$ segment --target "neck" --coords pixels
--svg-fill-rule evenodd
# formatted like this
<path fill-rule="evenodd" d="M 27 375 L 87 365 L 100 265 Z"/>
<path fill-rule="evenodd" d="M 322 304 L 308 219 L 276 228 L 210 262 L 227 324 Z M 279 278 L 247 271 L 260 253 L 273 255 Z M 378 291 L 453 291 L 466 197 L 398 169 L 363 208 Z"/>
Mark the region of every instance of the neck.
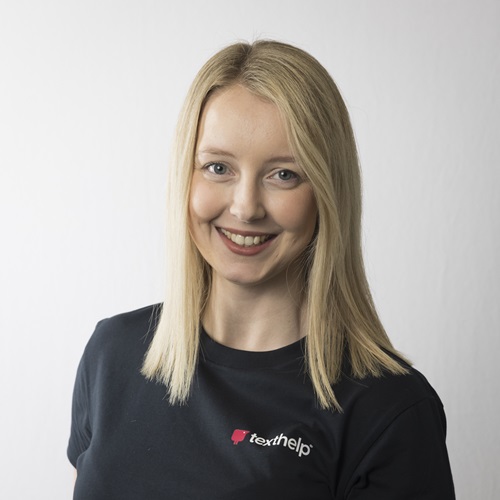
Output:
<path fill-rule="evenodd" d="M 305 303 L 303 297 L 303 287 L 298 284 L 296 279 L 284 285 L 270 282 L 259 286 L 245 286 L 220 279 L 214 275 L 208 301 L 204 313 L 202 322 L 206 331 L 215 341 L 232 348 L 250 351 L 269 351 L 291 344 L 304 336 Z"/>

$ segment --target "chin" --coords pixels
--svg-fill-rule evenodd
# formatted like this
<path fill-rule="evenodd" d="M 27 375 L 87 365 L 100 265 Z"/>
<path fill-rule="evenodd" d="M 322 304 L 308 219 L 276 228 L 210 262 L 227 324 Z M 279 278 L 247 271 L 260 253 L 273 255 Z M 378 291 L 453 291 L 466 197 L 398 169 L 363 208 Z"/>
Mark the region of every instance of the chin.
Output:
<path fill-rule="evenodd" d="M 263 286 L 273 284 L 275 285 L 280 282 L 287 280 L 287 273 L 285 269 L 278 269 L 268 270 L 252 268 L 240 269 L 234 267 L 230 270 L 226 269 L 222 271 L 214 270 L 213 278 L 223 282 L 228 282 L 232 284 L 247 287 Z"/>
<path fill-rule="evenodd" d="M 234 285 L 245 286 L 250 287 L 260 285 L 269 280 L 267 279 L 259 278 L 253 274 L 237 273 L 233 273 L 235 274 L 221 276 L 225 281 L 229 282 Z"/>

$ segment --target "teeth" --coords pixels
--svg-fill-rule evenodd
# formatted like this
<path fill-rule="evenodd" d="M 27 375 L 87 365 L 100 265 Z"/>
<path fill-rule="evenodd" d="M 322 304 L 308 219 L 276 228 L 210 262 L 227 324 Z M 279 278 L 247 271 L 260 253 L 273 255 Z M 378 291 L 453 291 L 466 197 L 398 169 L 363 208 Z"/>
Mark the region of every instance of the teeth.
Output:
<path fill-rule="evenodd" d="M 238 245 L 247 247 L 254 246 L 261 244 L 268 240 L 270 237 L 269 235 L 257 236 L 251 237 L 253 236 L 245 236 L 237 234 L 234 234 L 224 229 L 221 229 L 222 234 L 223 234 L 230 240 Z"/>

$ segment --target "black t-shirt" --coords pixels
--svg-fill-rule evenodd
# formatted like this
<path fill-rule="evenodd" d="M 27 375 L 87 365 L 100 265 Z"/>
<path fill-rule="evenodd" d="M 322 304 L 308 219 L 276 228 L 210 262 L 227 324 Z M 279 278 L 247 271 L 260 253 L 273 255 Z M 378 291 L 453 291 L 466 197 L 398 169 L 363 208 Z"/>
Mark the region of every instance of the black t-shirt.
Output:
<path fill-rule="evenodd" d="M 191 397 L 186 405 L 173 406 L 168 403 L 165 386 L 146 380 L 139 372 L 154 329 L 152 324 L 153 306 L 100 321 L 86 348 L 78 370 L 74 392 L 71 435 L 67 455 L 78 471 L 74 499 L 81 500 L 234 499 L 341 500 L 450 500 L 455 498 L 445 442 L 445 419 L 442 405 L 436 393 L 420 373 L 412 369 L 409 375 L 356 380 L 345 374 L 334 390 L 343 409 L 342 413 L 319 409 L 316 403 L 311 382 L 304 372 L 303 340 L 271 352 L 247 352 L 228 348 L 213 341 L 202 330 L 200 357 Z"/>

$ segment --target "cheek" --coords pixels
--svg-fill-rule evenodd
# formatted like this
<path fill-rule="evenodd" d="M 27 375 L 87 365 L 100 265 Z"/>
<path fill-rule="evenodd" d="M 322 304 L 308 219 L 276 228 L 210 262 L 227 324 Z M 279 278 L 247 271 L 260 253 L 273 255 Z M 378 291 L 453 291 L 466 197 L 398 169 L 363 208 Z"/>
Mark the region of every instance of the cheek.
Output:
<path fill-rule="evenodd" d="M 193 178 L 191 189 L 189 206 L 190 216 L 193 223 L 210 221 L 216 217 L 220 212 L 222 208 L 221 196 L 218 194 L 218 190 L 213 186 Z"/>
<path fill-rule="evenodd" d="M 317 219 L 317 207 L 312 193 L 308 190 L 296 196 L 292 197 L 285 203 L 281 204 L 280 211 L 280 217 L 283 226 L 287 229 L 298 233 L 309 241 L 313 235 Z"/>

